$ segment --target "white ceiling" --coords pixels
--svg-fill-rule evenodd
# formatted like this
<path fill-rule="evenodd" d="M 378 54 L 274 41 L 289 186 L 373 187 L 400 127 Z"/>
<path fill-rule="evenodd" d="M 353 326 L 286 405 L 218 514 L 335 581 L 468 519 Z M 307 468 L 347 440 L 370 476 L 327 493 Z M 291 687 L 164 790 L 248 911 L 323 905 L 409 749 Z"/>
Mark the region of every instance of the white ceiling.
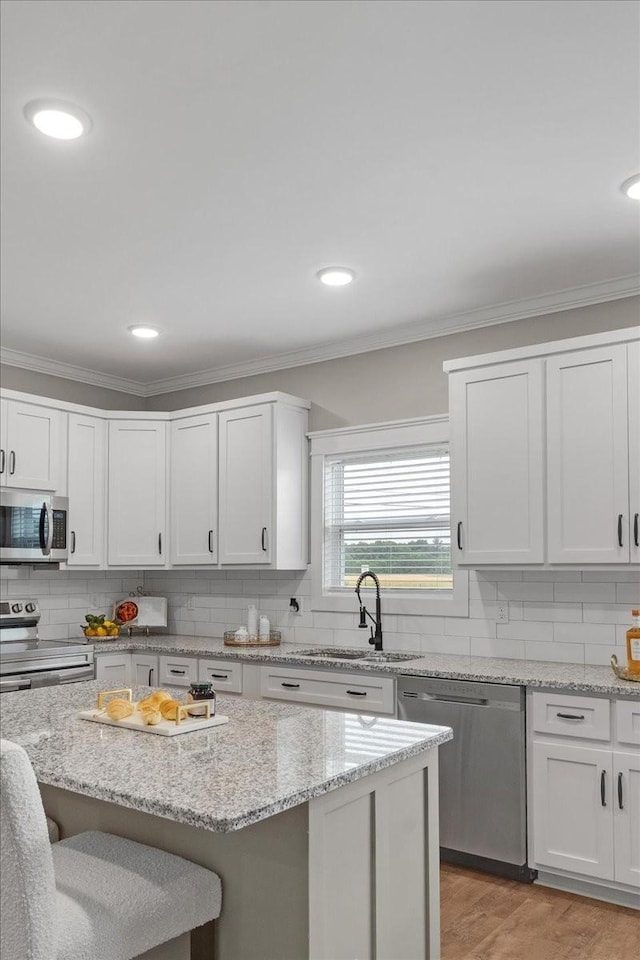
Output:
<path fill-rule="evenodd" d="M 471 310 L 470 324 L 557 304 L 588 302 L 638 289 L 640 206 L 622 196 L 620 182 L 640 170 L 639 6 L 625 0 L 407 2 L 403 0 L 267 0 L 236 2 L 10 0 L 3 4 L 2 168 L 3 172 L 3 347 L 144 383 L 216 368 L 218 375 L 268 366 L 274 354 L 310 359 L 453 329 Z M 73 142 L 49 141 L 26 123 L 21 112 L 27 100 L 50 96 L 75 102 L 91 114 L 95 126 L 88 137 Z M 320 266 L 349 264 L 359 276 L 350 288 L 326 289 L 314 277 Z M 156 342 L 136 343 L 126 330 L 134 322 L 152 322 L 164 332 Z M 482 309 L 509 302 L 501 311 Z"/>

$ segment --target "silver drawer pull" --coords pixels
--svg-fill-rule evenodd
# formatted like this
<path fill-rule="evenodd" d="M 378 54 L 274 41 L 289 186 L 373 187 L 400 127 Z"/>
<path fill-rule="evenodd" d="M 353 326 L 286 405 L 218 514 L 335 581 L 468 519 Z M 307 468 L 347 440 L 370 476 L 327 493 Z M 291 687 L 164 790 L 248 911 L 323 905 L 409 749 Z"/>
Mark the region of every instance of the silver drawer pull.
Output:
<path fill-rule="evenodd" d="M 209 671 L 210 678 L 211 677 L 215 679 L 226 680 L 229 678 L 229 674 L 227 674 L 213 673 Z"/>
<path fill-rule="evenodd" d="M 300 687 L 300 683 L 295 683 L 283 682 L 282 681 L 281 686 L 287 688 L 292 688 L 296 689 Z"/>
<path fill-rule="evenodd" d="M 359 691 L 347 689 L 346 692 L 347 694 L 355 696 L 366 696 L 368 692 L 364 691 Z"/>
<path fill-rule="evenodd" d="M 563 719 L 575 721 L 583 721 L 586 717 L 583 715 L 571 714 L 558 712 L 556 717 Z"/>
<path fill-rule="evenodd" d="M 183 670 L 170 669 L 169 672 L 174 675 L 180 675 L 185 676 L 186 672 L 183 668 Z"/>

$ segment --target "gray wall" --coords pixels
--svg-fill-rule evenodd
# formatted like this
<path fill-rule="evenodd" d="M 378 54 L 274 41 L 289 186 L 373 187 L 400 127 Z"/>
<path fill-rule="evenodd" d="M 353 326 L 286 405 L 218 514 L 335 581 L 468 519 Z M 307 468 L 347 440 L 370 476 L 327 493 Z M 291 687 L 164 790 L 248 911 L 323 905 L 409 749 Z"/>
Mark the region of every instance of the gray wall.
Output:
<path fill-rule="evenodd" d="M 0 369 L 0 379 L 3 387 L 105 409 L 170 410 L 278 390 L 307 398 L 312 402 L 310 428 L 317 429 L 444 413 L 448 411 L 447 380 L 441 366 L 444 360 L 637 325 L 640 321 L 640 297 L 633 297 L 503 324 L 337 359 L 145 398 L 4 365 Z"/>
<path fill-rule="evenodd" d="M 277 390 L 287 392 L 311 400 L 310 429 L 317 429 L 444 413 L 448 411 L 447 379 L 441 367 L 444 360 L 637 325 L 640 321 L 640 297 L 633 297 L 527 319 L 347 357 L 209 385 L 148 398 L 147 409 L 170 410 Z"/>
<path fill-rule="evenodd" d="M 145 408 L 145 399 L 118 391 L 104 388 L 3 364 L 0 368 L 0 385 L 5 389 L 11 389 L 54 399 L 105 409 L 141 410 Z"/>

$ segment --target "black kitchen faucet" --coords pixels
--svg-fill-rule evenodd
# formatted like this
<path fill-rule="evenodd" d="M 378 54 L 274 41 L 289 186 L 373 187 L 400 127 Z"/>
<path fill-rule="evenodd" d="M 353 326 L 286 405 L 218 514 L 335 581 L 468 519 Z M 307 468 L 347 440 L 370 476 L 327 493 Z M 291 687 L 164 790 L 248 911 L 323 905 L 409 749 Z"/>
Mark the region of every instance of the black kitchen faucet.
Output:
<path fill-rule="evenodd" d="M 360 619 L 359 628 L 367 628 L 367 616 L 375 625 L 375 630 L 372 626 L 369 643 L 373 645 L 376 651 L 382 651 L 383 647 L 383 638 L 381 624 L 381 609 L 380 586 L 379 580 L 376 574 L 372 571 L 367 570 L 360 574 L 357 581 L 355 589 L 360 605 Z M 362 583 L 368 576 L 374 581 L 376 589 L 376 600 L 375 617 L 372 616 L 363 604 L 360 593 L 360 587 Z"/>

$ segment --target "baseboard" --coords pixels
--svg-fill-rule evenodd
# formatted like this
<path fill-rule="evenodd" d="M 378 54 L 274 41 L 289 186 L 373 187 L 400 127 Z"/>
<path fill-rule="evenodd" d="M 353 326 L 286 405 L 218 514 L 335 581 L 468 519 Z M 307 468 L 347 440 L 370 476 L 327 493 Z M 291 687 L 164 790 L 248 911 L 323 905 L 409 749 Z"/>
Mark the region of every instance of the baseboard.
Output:
<path fill-rule="evenodd" d="M 640 890 L 635 891 L 616 888 L 587 880 L 540 871 L 538 871 L 537 884 L 626 907 L 632 908 L 640 911 Z"/>

